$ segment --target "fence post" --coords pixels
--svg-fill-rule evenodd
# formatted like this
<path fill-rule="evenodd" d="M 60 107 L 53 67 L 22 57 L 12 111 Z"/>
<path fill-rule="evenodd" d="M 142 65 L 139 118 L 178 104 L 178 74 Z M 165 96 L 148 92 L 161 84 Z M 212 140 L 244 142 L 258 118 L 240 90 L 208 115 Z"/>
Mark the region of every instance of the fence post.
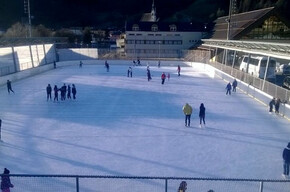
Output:
<path fill-rule="evenodd" d="M 80 177 L 76 176 L 76 192 L 79 192 L 79 178 Z"/>
<path fill-rule="evenodd" d="M 263 181 L 260 182 L 260 187 L 259 192 L 263 192 Z"/>
<path fill-rule="evenodd" d="M 165 192 L 167 192 L 168 184 L 168 179 L 165 179 Z"/>
<path fill-rule="evenodd" d="M 1 140 L 1 130 L 2 120 L 0 118 L 0 142 Z"/>

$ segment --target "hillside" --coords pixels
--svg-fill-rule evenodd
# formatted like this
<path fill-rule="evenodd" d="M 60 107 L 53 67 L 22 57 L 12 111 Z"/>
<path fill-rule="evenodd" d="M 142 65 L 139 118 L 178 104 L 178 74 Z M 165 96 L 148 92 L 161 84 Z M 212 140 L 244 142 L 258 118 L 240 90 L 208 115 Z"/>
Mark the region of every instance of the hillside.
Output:
<path fill-rule="evenodd" d="M 49 28 L 57 29 L 66 27 L 81 26 L 79 27 L 92 26 L 103 28 L 113 27 L 116 28 L 122 28 L 126 21 L 138 20 L 144 12 L 150 12 L 151 10 L 152 0 L 121 0 L 73 0 L 48 0 L 44 1 L 34 0 L 30 0 L 31 15 L 33 16 L 32 23 L 33 25 L 37 25 L 41 24 Z M 155 0 L 157 15 L 161 20 L 170 21 L 196 21 L 209 22 L 215 19 L 216 17 L 228 14 L 229 0 Z M 6 29 L 16 22 L 23 22 L 27 16 L 24 12 L 23 0 L 14 1 L 8 0 L 0 0 L 0 29 Z M 281 6 L 286 14 L 290 3 L 286 0 L 237 0 L 237 11 L 239 12 L 252 10 L 276 5 L 277 4 Z"/>

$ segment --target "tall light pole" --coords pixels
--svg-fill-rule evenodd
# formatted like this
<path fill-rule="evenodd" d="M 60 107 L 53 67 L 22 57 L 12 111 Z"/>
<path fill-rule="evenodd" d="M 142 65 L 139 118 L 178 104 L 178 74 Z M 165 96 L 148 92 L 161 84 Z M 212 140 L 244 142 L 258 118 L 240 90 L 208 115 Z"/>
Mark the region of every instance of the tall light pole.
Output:
<path fill-rule="evenodd" d="M 158 55 L 159 61 L 160 63 L 160 47 L 161 41 L 158 41 L 159 46 L 159 50 Z"/>
<path fill-rule="evenodd" d="M 228 19 L 227 20 L 228 24 L 227 31 L 227 40 L 230 40 L 231 27 L 231 23 L 232 11 L 232 1 L 234 0 L 230 0 L 229 11 Z"/>
<path fill-rule="evenodd" d="M 29 37 L 31 38 L 32 37 L 31 24 L 31 19 L 30 4 L 30 0 L 24 0 L 24 12 L 28 14 L 28 23 L 29 27 L 28 25 L 29 29 L 28 27 L 29 33 Z"/>
<path fill-rule="evenodd" d="M 231 31 L 231 25 L 232 9 L 232 1 L 234 0 L 230 0 L 229 9 L 229 14 L 227 20 L 228 24 L 227 29 L 227 40 L 230 40 L 231 39 L 230 35 Z M 228 55 L 228 49 L 224 50 L 226 51 L 225 61 L 225 65 L 227 65 Z"/>

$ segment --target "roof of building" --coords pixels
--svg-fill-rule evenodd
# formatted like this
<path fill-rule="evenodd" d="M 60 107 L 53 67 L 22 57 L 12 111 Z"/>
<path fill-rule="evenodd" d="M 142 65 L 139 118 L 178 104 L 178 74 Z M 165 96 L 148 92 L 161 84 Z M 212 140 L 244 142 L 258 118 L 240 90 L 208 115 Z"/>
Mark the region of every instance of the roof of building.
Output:
<path fill-rule="evenodd" d="M 262 23 L 265 19 L 266 18 L 274 12 L 274 7 L 268 7 L 270 8 L 266 8 L 248 12 L 236 14 L 231 15 L 231 27 L 229 37 L 229 39 L 238 39 L 244 34 L 248 32 L 256 26 Z M 215 27 L 214 27 L 212 39 L 227 39 L 228 25 L 228 16 L 223 16 L 225 17 L 219 17 L 215 22 Z"/>
<path fill-rule="evenodd" d="M 173 31 L 169 29 L 174 26 L 176 27 L 176 31 L 181 32 L 205 32 L 209 30 L 209 28 L 207 25 L 207 24 L 202 23 L 198 23 L 180 22 L 137 22 L 133 23 L 127 23 L 126 26 L 126 31 L 134 31 L 133 28 L 133 26 L 138 26 L 139 30 L 136 31 L 152 31 L 152 26 L 154 25 L 158 27 L 157 33 L 158 32 Z"/>
<path fill-rule="evenodd" d="M 144 13 L 141 18 L 140 21 L 143 22 L 154 22 L 154 19 L 153 21 L 151 13 Z"/>

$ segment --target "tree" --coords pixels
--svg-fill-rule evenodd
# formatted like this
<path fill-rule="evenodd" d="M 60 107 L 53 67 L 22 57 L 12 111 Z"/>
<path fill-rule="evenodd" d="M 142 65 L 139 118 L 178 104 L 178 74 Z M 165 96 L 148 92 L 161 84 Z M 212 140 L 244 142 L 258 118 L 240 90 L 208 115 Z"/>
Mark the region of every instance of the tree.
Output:
<path fill-rule="evenodd" d="M 83 32 L 83 43 L 86 44 L 90 44 L 92 40 L 91 33 L 91 31 L 89 27 L 86 27 Z"/>
<path fill-rule="evenodd" d="M 45 25 L 39 25 L 33 28 L 33 37 L 51 37 L 52 35 L 52 31 L 44 26 Z"/>
<path fill-rule="evenodd" d="M 18 22 L 14 24 L 6 31 L 6 33 L 2 36 L 6 38 L 17 37 L 27 37 L 28 35 L 28 30 L 27 26 L 24 25 L 19 22 Z"/>
<path fill-rule="evenodd" d="M 67 37 L 69 42 L 70 43 L 74 43 L 77 38 L 77 35 L 76 35 L 71 31 L 67 29 L 61 29 L 59 30 L 54 33 L 54 37 Z"/>

